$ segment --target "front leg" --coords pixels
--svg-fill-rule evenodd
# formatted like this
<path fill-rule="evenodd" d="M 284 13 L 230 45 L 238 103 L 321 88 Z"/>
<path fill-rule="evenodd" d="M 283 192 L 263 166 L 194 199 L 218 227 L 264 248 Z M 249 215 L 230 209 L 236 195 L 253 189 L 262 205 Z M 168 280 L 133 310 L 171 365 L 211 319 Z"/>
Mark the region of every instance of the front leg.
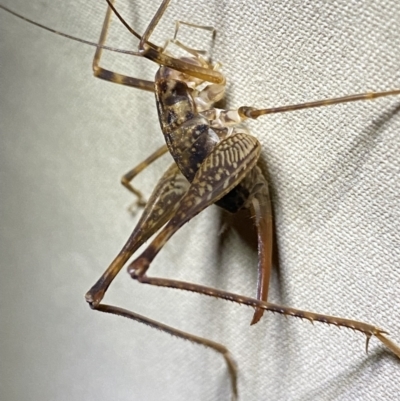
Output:
<path fill-rule="evenodd" d="M 141 191 L 135 188 L 130 182 L 140 173 L 152 163 L 168 151 L 167 145 L 163 145 L 162 147 L 158 149 L 147 158 L 122 176 L 121 180 L 121 184 L 136 196 L 137 198 L 136 204 L 141 207 L 145 206 L 147 203 Z"/>

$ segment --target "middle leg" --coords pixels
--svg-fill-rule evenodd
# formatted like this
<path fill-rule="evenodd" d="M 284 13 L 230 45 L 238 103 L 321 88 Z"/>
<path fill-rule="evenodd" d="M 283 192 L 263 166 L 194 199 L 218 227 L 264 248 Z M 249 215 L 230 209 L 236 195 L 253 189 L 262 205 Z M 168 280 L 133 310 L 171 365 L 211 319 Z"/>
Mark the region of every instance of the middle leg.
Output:
<path fill-rule="evenodd" d="M 145 200 L 143 194 L 139 190 L 132 186 L 131 182 L 135 177 L 152 163 L 163 155 L 168 151 L 167 145 L 163 145 L 162 147 L 158 149 L 147 158 L 139 164 L 122 176 L 121 181 L 122 185 L 135 195 L 137 196 L 137 205 L 143 207 L 148 203 Z"/>

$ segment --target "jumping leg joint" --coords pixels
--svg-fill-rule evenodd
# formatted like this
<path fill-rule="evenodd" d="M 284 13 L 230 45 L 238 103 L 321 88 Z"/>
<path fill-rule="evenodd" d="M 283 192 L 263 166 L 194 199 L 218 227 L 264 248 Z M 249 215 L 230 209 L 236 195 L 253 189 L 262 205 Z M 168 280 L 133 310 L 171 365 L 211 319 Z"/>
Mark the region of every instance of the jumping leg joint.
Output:
<path fill-rule="evenodd" d="M 91 309 L 97 309 L 97 308 L 104 296 L 106 289 L 100 282 L 97 282 L 85 295 L 86 303 L 87 301 Z"/>
<path fill-rule="evenodd" d="M 146 258 L 144 257 L 140 257 L 137 259 L 128 266 L 128 272 L 133 279 L 140 281 L 140 279 L 144 276 L 148 269 L 150 265 L 150 261 Z"/>

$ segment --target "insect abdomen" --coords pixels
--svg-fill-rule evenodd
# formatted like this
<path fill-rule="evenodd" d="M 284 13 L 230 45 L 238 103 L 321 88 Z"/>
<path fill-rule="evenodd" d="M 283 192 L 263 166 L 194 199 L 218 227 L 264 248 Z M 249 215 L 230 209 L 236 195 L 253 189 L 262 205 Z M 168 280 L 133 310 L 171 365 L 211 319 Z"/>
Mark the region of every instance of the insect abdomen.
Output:
<path fill-rule="evenodd" d="M 209 121 L 198 113 L 192 94 L 192 89 L 183 81 L 170 78 L 172 70 L 162 66 L 156 74 L 155 86 L 156 99 L 160 125 L 170 152 L 183 175 L 191 182 L 203 161 L 212 151 L 217 144 L 226 134 L 226 130 L 211 128 Z M 217 202 L 217 205 L 233 213 L 242 208 L 246 203 L 254 185 L 255 177 L 250 173 L 245 179 L 230 192 Z"/>

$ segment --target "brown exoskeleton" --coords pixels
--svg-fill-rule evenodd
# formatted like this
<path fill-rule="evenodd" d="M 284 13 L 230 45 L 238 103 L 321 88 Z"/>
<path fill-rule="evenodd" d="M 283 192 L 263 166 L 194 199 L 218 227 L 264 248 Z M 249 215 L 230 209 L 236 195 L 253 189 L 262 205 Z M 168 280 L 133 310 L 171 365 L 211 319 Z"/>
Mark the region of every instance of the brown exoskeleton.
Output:
<path fill-rule="evenodd" d="M 107 271 L 87 295 L 87 299 L 95 309 L 128 317 L 148 324 L 181 337 L 212 347 L 223 354 L 230 368 L 234 393 L 236 375 L 232 361 L 225 348 L 201 338 L 190 335 L 165 326 L 134 313 L 100 303 L 108 285 L 138 247 L 168 222 L 155 240 L 140 257 L 131 264 L 129 270 L 132 276 L 140 282 L 189 290 L 250 305 L 257 309 L 252 322 L 258 321 L 264 309 L 357 329 L 369 336 L 374 335 L 384 342 L 399 356 L 399 350 L 375 327 L 350 320 L 340 319 L 282 307 L 266 303 L 268 286 L 271 261 L 272 222 L 267 185 L 257 166 L 260 145 L 244 128 L 236 125 L 247 118 L 256 118 L 260 112 L 247 108 L 241 108 L 237 111 L 222 112 L 213 109 L 213 103 L 223 95 L 224 77 L 207 61 L 194 51 L 187 58 L 179 60 L 173 58 L 162 48 L 152 44 L 149 40 L 151 33 L 169 2 L 165 0 L 145 33 L 140 37 L 139 54 L 161 65 L 155 83 L 118 75 L 99 68 L 100 49 L 95 58 L 95 75 L 105 79 L 153 91 L 156 86 L 161 124 L 169 149 L 177 162 L 179 169 L 174 165 L 168 170 L 158 184 L 146 207 L 140 222 L 125 247 Z M 179 227 L 210 204 L 217 202 L 231 212 L 246 206 L 252 209 L 259 235 L 260 254 L 258 295 L 256 300 L 217 290 L 175 281 L 150 278 L 145 275 L 151 261 L 164 243 Z M 269 110 L 265 113 L 338 103 L 342 101 L 360 100 L 373 97 L 371 94 L 304 105 Z M 124 177 L 124 184 L 140 196 L 130 184 L 131 179 L 153 160 L 167 151 L 164 147 Z M 400 93 L 396 91 L 377 93 L 375 97 Z M 176 139 L 175 134 L 182 134 L 183 126 L 188 137 Z M 195 145 L 190 141 L 191 135 L 200 135 Z M 181 147 L 175 141 L 189 141 Z M 105 37 L 99 43 L 104 43 Z"/>
<path fill-rule="evenodd" d="M 164 0 L 142 36 L 132 31 L 140 40 L 138 55 L 149 59 L 160 65 L 154 83 L 108 71 L 99 66 L 101 48 L 97 50 L 93 65 L 95 76 L 118 83 L 155 92 L 160 125 L 167 144 L 123 177 L 122 183 L 142 200 L 141 193 L 130 185 L 133 178 L 149 164 L 168 150 L 176 161 L 165 173 L 156 186 L 151 197 L 147 203 L 141 218 L 128 241 L 107 270 L 86 295 L 86 299 L 93 309 L 124 316 L 139 321 L 175 335 L 212 348 L 224 356 L 231 378 L 233 398 L 237 397 L 235 365 L 227 349 L 221 345 L 148 319 L 133 312 L 100 303 L 103 296 L 114 278 L 138 248 L 154 234 L 160 232 L 141 255 L 127 266 L 130 276 L 142 283 L 191 291 L 248 305 L 255 307 L 252 324 L 257 323 L 266 309 L 281 313 L 350 328 L 363 332 L 367 337 L 367 342 L 372 335 L 376 336 L 400 357 L 400 349 L 386 338 L 383 331 L 373 326 L 356 321 L 297 310 L 267 303 L 272 257 L 272 213 L 267 183 L 257 163 L 260 155 L 260 143 L 240 124 L 246 120 L 268 114 L 400 94 L 400 90 L 362 94 L 290 106 L 259 110 L 248 107 L 241 107 L 237 110 L 220 110 L 212 106 L 224 97 L 225 78 L 218 70 L 218 64 L 209 63 L 196 51 L 175 42 L 191 54 L 185 58 L 175 58 L 169 55 L 164 48 L 160 48 L 149 41 L 150 36 L 168 5 L 169 1 Z M 151 262 L 171 236 L 183 225 L 207 207 L 215 203 L 233 214 L 244 207 L 250 209 L 257 228 L 259 255 L 257 300 L 196 284 L 147 276 Z M 118 15 L 110 1 L 100 42 L 103 46 L 112 10 Z"/>

